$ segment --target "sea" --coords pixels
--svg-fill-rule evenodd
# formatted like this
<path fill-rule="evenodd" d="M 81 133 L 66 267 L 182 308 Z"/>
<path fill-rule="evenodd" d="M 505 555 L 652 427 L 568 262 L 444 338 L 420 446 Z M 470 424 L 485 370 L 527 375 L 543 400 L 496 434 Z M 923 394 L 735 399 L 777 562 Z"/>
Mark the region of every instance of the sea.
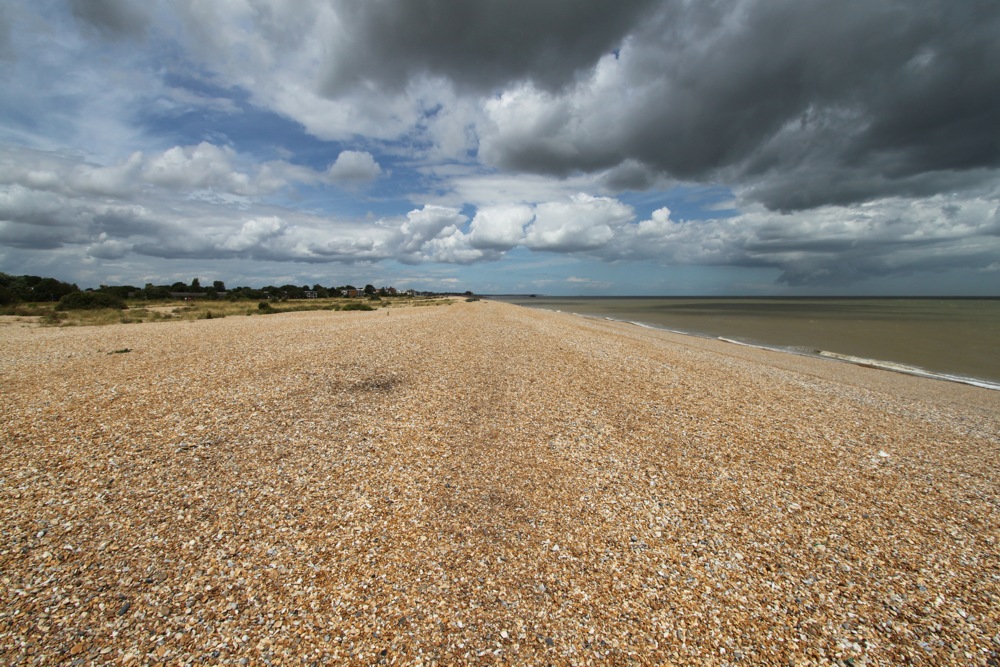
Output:
<path fill-rule="evenodd" d="M 849 298 L 585 297 L 510 296 L 502 300 L 525 306 L 620 321 L 696 336 L 723 339 L 730 342 L 865 365 L 1000 390 L 1000 298 Z"/>

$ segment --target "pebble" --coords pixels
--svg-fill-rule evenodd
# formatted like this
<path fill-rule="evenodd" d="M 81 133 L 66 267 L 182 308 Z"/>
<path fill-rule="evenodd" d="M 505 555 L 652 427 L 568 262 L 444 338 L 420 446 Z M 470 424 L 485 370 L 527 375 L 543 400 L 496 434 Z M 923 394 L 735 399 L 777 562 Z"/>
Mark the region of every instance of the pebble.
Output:
<path fill-rule="evenodd" d="M 483 302 L 395 310 L 391 319 L 364 312 L 314 312 L 98 327 L 42 328 L 0 323 L 0 657 L 5 664 L 81 660 L 122 664 L 564 664 L 989 664 L 1000 644 L 1000 579 L 993 574 L 1000 559 L 1000 398 L 996 392 L 732 346 L 623 324 Z M 128 356 L 101 352 L 128 347 Z"/>

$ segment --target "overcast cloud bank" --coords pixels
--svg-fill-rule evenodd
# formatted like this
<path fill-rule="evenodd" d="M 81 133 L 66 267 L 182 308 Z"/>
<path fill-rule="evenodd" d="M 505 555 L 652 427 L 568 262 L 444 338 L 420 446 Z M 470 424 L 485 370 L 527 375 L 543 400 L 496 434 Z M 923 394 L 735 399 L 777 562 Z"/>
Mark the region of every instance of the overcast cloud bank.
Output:
<path fill-rule="evenodd" d="M 912 292 L 929 291 L 945 275 L 965 293 L 1000 293 L 1000 6 L 987 2 L 738 1 L 721 3 L 622 1 L 613 2 L 410 0 L 364 2 L 251 0 L 227 2 L 95 0 L 15 2 L 0 12 L 0 271 L 43 273 L 85 282 L 115 275 L 136 283 L 168 281 L 198 262 L 225 261 L 235 279 L 326 272 L 348 275 L 359 264 L 372 271 L 453 282 L 457 277 L 482 291 L 552 283 L 525 256 L 573 258 L 562 290 L 580 285 L 571 271 L 634 266 L 634 282 L 657 268 L 683 273 L 686 266 L 727 268 L 716 289 L 740 291 L 732 270 L 770 271 L 774 290 L 877 288 L 879 278 L 912 278 Z M 509 262 L 509 281 L 479 279 L 475 268 Z M 686 207 L 682 200 L 701 190 L 706 201 Z"/>

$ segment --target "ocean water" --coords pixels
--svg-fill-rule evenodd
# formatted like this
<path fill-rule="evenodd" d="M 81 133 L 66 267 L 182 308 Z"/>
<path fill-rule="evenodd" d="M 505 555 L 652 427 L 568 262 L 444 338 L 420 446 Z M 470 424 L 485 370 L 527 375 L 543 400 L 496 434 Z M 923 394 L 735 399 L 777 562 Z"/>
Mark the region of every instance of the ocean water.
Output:
<path fill-rule="evenodd" d="M 890 298 L 759 298 L 539 297 L 506 299 L 520 305 L 631 322 L 698 336 L 723 338 L 737 342 L 810 355 L 851 357 L 850 361 L 872 363 L 907 372 L 967 382 L 1000 390 L 1000 299 Z"/>

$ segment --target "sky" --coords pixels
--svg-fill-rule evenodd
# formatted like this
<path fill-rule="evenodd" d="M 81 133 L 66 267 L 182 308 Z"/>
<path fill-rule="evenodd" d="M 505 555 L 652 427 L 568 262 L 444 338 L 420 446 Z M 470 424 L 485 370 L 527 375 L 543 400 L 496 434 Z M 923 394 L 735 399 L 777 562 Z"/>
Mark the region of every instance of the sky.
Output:
<path fill-rule="evenodd" d="M 86 286 L 225 280 L 228 286 L 369 284 L 419 290 L 566 295 L 1000 295 L 1000 4 L 993 0 L 131 0 L 8 0 L 0 5 L 0 272 L 53 277 Z"/>

